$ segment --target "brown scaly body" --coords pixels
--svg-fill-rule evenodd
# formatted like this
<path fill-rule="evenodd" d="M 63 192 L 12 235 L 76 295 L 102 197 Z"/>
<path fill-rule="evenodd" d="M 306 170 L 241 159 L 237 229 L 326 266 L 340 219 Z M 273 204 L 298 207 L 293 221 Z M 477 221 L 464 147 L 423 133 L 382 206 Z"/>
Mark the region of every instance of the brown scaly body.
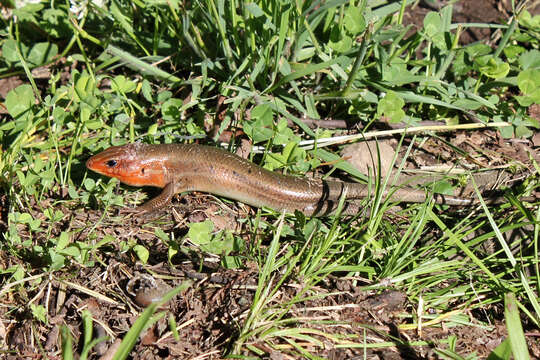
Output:
<path fill-rule="evenodd" d="M 86 164 L 87 168 L 104 175 L 117 178 L 122 182 L 134 186 L 152 186 L 164 188 L 162 194 L 141 206 L 140 211 L 153 211 L 167 205 L 175 194 L 191 191 L 206 192 L 240 201 L 256 207 L 266 206 L 278 211 L 292 212 L 298 210 L 310 216 L 327 215 L 335 210 L 342 194 L 346 191 L 346 199 L 361 199 L 371 195 L 369 187 L 363 184 L 311 179 L 285 175 L 269 171 L 234 154 L 218 148 L 193 144 L 174 144 L 152 145 L 136 143 L 112 147 L 90 158 Z M 427 198 L 423 191 L 411 189 L 399 189 L 391 194 L 392 199 L 405 202 L 423 202 Z M 469 199 L 462 199 L 457 197 L 437 195 L 436 202 L 452 205 L 468 205 L 473 202 Z M 355 214 L 358 210 L 358 206 L 345 206 L 344 214 Z"/>

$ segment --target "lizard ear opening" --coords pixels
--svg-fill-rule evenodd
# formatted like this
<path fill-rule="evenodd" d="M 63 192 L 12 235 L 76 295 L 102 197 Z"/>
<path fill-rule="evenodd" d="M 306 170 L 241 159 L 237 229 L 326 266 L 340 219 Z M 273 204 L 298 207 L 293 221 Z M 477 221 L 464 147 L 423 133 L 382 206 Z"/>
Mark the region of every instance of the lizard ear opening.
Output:
<path fill-rule="evenodd" d="M 105 162 L 107 163 L 105 163 L 107 167 L 112 168 L 116 166 L 117 165 L 117 161 L 112 159 L 107 161 Z"/>
<path fill-rule="evenodd" d="M 145 173 L 145 168 L 143 168 L 145 167 L 141 168 L 141 174 L 144 175 Z"/>

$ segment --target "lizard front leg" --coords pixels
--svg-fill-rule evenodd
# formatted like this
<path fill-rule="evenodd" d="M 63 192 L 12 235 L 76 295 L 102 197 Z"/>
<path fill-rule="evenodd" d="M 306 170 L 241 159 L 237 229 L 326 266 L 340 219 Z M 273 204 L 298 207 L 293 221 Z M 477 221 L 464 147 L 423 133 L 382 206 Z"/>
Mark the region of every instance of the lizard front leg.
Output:
<path fill-rule="evenodd" d="M 170 203 L 172 199 L 175 194 L 176 184 L 173 182 L 169 182 L 163 189 L 160 195 L 148 201 L 135 209 L 138 212 L 151 212 L 162 209 Z"/>

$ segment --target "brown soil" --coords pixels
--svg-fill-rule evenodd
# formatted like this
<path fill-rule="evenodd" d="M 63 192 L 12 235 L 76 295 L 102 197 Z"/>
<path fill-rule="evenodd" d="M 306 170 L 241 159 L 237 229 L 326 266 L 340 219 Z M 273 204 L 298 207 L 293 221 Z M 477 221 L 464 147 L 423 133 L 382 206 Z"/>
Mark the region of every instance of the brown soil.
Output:
<path fill-rule="evenodd" d="M 413 8 L 406 12 L 404 19 L 404 24 L 414 24 L 418 29 L 422 27 L 424 17 L 430 11 L 437 11 L 437 9 L 451 2 L 454 8 L 452 23 L 504 23 L 508 20 L 512 13 L 511 0 L 462 0 L 455 2 L 438 0 L 436 1 L 424 0 L 419 2 L 419 6 Z M 462 34 L 460 38 L 460 44 L 464 45 L 478 41 L 484 41 L 492 36 L 495 31 L 491 29 L 472 27 L 468 27 Z M 540 14 L 540 5 L 537 5 L 534 9 L 530 10 L 531 14 Z M 440 6 L 426 6 L 434 3 Z"/>

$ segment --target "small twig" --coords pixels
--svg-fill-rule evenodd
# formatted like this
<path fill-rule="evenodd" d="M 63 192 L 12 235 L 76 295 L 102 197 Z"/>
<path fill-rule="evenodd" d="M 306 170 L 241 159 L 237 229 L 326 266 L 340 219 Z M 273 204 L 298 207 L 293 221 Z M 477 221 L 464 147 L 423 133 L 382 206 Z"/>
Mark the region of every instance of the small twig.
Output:
<path fill-rule="evenodd" d="M 308 127 L 313 128 L 338 129 L 350 129 L 354 127 L 356 129 L 361 129 L 365 126 L 357 121 L 356 123 L 342 119 L 334 119 L 330 118 L 318 119 L 309 117 L 305 115 L 301 119 Z M 417 126 L 443 126 L 446 124 L 441 121 L 436 121 L 426 120 L 418 123 Z M 385 125 L 391 129 L 406 129 L 409 125 L 401 122 L 399 123 L 390 123 L 384 122 L 384 126 Z M 294 126 L 295 124 L 292 120 L 288 119 L 288 126 Z"/>
<path fill-rule="evenodd" d="M 323 138 L 315 140 L 306 140 L 299 143 L 300 146 L 305 149 L 310 149 L 314 147 L 315 142 L 317 142 L 317 147 L 322 147 L 349 142 L 360 139 L 368 139 L 370 138 L 390 136 L 401 134 L 407 135 L 416 133 L 439 132 L 444 132 L 458 130 L 487 128 L 512 126 L 506 122 L 494 122 L 487 124 L 466 124 L 450 125 L 428 126 L 420 126 L 409 128 L 392 130 L 376 131 L 359 134 L 340 136 L 329 138 Z"/>
<path fill-rule="evenodd" d="M 425 120 L 418 123 L 417 126 L 444 126 L 445 124 L 444 122 L 440 121 Z M 407 124 L 402 122 L 398 123 L 387 123 L 386 125 L 392 129 L 406 129 L 407 127 L 411 127 Z"/>
<path fill-rule="evenodd" d="M 338 119 L 324 118 L 326 119 L 319 119 L 311 118 L 304 115 L 301 119 L 305 124 L 311 128 L 315 128 L 338 129 L 347 129 L 351 127 L 346 120 Z M 296 125 L 292 120 L 288 119 L 288 126 L 294 126 Z"/>

